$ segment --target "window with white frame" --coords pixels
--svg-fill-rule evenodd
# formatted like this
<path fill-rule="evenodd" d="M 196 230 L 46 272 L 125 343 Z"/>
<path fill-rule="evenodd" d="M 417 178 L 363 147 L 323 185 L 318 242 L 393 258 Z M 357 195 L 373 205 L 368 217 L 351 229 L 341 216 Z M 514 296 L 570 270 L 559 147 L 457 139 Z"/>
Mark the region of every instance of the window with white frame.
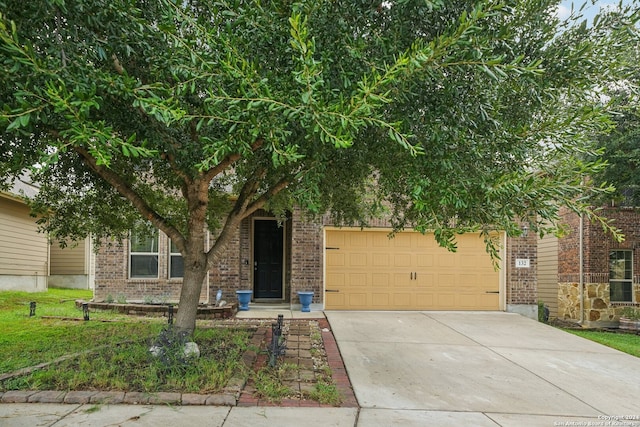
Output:
<path fill-rule="evenodd" d="M 633 252 L 630 250 L 610 250 L 609 263 L 610 300 L 613 302 L 632 302 L 633 298 L 632 293 L 632 281 L 633 275 L 632 266 Z"/>
<path fill-rule="evenodd" d="M 159 252 L 158 245 L 158 230 L 151 232 L 144 232 L 132 231 L 130 241 L 130 278 L 158 278 L 158 256 Z"/>
<path fill-rule="evenodd" d="M 183 260 L 182 255 L 171 240 L 170 245 L 169 264 L 169 278 L 182 278 L 184 275 L 184 264 Z"/>

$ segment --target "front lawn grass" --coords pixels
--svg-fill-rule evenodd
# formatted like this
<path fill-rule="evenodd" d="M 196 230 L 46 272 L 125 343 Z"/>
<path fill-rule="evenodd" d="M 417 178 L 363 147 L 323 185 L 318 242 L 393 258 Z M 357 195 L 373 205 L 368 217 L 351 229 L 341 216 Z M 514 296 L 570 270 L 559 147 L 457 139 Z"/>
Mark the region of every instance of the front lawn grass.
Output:
<path fill-rule="evenodd" d="M 579 330 L 567 329 L 566 331 L 568 332 L 607 346 L 621 351 L 640 358 L 640 335 L 628 333 L 622 333 L 602 331 Z"/>
<path fill-rule="evenodd" d="M 45 363 L 50 363 L 63 356 L 73 356 L 66 360 L 54 363 L 25 375 L 16 376 L 0 382 L 0 390 L 115 390 L 152 392 L 165 391 L 188 392 L 214 392 L 223 388 L 234 374 L 246 375 L 240 362 L 251 337 L 250 331 L 235 328 L 197 329 L 193 337 L 200 348 L 201 358 L 187 363 L 152 357 L 148 349 L 166 325 L 166 319 L 129 317 L 109 312 L 91 312 L 89 321 L 82 320 L 82 311 L 75 306 L 75 299 L 91 299 L 91 291 L 52 289 L 44 293 L 0 292 L 0 322 L 2 329 L 0 336 L 0 375 Z M 29 316 L 29 304 L 32 300 L 36 302 L 36 316 Z"/>
<path fill-rule="evenodd" d="M 243 372 L 243 366 L 240 361 L 249 339 L 249 332 L 229 328 L 219 329 L 197 329 L 193 337 L 200 349 L 200 357 L 190 360 L 164 359 L 152 356 L 149 350 L 151 340 L 137 338 L 134 342 L 129 341 L 122 344 L 105 346 L 35 371 L 31 373 L 3 381 L 0 387 L 4 390 L 110 390 L 148 392 L 173 392 L 210 393 L 220 391 L 235 374 Z"/>
<path fill-rule="evenodd" d="M 11 372 L 20 369 L 51 361 L 57 358 L 72 353 L 76 353 L 100 345 L 112 345 L 129 339 L 133 336 L 152 336 L 158 333 L 161 327 L 159 323 L 144 322 L 144 324 L 127 322 L 105 323 L 96 320 L 112 320 L 123 319 L 121 315 L 108 312 L 90 313 L 91 320 L 87 322 L 80 320 L 76 321 L 62 320 L 60 318 L 72 318 L 83 319 L 82 311 L 75 306 L 75 299 L 91 299 L 92 291 L 64 289 L 51 289 L 47 292 L 33 293 L 5 291 L 0 293 L 0 323 L 2 327 L 0 338 L 0 374 Z M 30 301 L 36 302 L 36 311 L 35 316 L 30 317 Z"/>

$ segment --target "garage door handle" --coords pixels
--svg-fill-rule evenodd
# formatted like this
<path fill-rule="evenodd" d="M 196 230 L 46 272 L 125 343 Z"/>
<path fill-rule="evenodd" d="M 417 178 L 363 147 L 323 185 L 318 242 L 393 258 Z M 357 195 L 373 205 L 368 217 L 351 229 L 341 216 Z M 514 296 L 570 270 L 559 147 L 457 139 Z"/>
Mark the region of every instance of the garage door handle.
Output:
<path fill-rule="evenodd" d="M 330 292 L 337 293 L 339 292 L 339 290 L 327 289 L 325 289 L 325 292 L 328 293 Z"/>
<path fill-rule="evenodd" d="M 499 291 L 485 291 L 485 293 L 490 294 L 499 294 Z"/>

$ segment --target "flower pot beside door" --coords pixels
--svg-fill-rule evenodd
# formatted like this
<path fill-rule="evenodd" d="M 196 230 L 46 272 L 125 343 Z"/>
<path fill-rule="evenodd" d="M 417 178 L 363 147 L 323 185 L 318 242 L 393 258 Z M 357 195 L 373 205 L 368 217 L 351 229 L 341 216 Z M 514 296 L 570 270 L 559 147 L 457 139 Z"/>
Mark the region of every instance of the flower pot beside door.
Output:
<path fill-rule="evenodd" d="M 248 311 L 249 309 L 249 303 L 251 300 L 252 295 L 253 291 L 251 290 L 236 290 L 237 298 L 238 298 L 239 306 L 238 310 L 243 311 Z"/>
<path fill-rule="evenodd" d="M 314 291 L 297 291 L 300 301 L 302 305 L 301 311 L 304 312 L 310 312 L 310 305 L 312 301 L 314 295 Z"/>

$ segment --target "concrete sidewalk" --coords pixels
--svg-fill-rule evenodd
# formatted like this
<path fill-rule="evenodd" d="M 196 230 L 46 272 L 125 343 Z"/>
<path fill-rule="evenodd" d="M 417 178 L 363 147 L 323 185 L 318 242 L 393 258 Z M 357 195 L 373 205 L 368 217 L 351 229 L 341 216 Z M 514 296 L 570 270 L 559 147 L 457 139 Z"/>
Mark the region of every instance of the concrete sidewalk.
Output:
<path fill-rule="evenodd" d="M 114 427 L 118 426 L 127 427 L 188 426 L 208 426 L 241 427 L 270 426 L 297 427 L 303 424 L 307 427 L 324 427 L 329 426 L 352 427 L 356 424 L 357 408 L 288 408 L 266 407 L 181 406 L 175 407 L 152 405 L 103 405 L 28 404 L 0 404 L 0 426 L 21 427 L 47 426 L 52 427 Z"/>

